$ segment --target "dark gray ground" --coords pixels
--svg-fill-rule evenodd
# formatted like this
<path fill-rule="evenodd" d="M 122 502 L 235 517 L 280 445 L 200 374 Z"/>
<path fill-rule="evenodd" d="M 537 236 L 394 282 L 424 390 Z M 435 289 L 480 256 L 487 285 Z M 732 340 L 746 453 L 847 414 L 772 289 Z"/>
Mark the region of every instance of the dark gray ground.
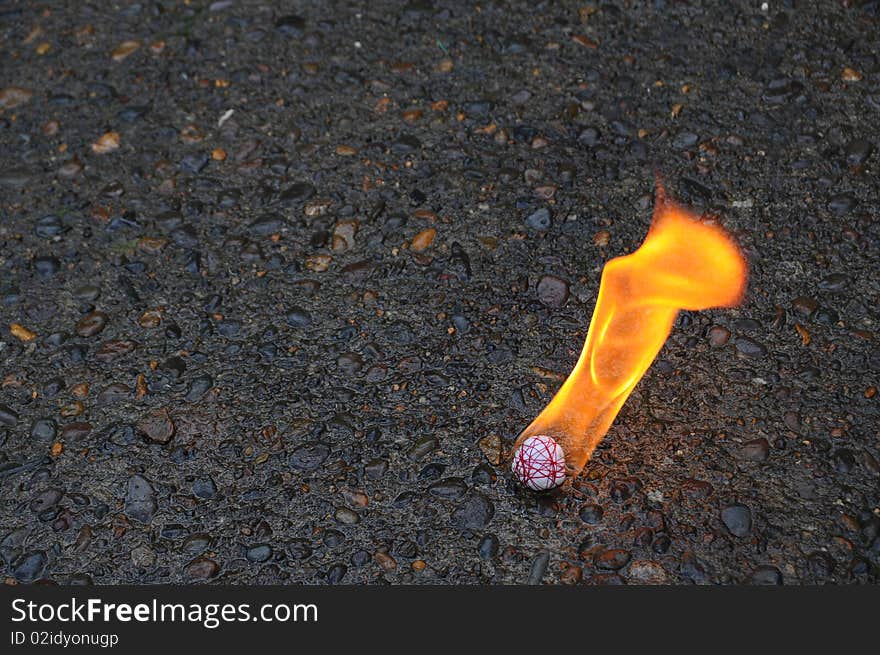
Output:
<path fill-rule="evenodd" d="M 880 560 L 880 443 L 878 439 L 878 163 L 880 9 L 877 2 L 761 3 L 587 3 L 365 2 L 356 7 L 319 2 L 6 2 L 0 3 L 0 568 L 8 582 L 221 582 L 600 583 L 779 583 L 876 582 Z M 674 333 L 580 479 L 549 496 L 524 492 L 479 440 L 498 434 L 506 447 L 552 395 L 577 358 L 592 311 L 603 263 L 638 246 L 650 221 L 655 162 L 675 197 L 714 214 L 737 235 L 751 262 L 750 289 L 742 308 L 681 315 Z M 107 132 L 119 133 L 119 149 L 96 155 L 91 146 Z M 117 49 L 127 39 L 142 43 L 126 57 Z"/>

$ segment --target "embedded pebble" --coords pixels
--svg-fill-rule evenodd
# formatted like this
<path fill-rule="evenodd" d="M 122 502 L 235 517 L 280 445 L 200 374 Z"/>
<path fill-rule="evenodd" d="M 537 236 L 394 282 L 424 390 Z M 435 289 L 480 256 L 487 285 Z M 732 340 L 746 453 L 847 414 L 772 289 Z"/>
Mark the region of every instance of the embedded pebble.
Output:
<path fill-rule="evenodd" d="M 161 444 L 165 444 L 169 442 L 175 433 L 175 424 L 168 410 L 167 409 L 153 410 L 137 423 L 138 430 L 148 439 Z"/>
<path fill-rule="evenodd" d="M 262 563 L 267 561 L 272 557 L 273 551 L 271 547 L 267 544 L 260 544 L 250 547 L 247 551 L 246 556 L 248 560 L 253 563 Z"/>
<path fill-rule="evenodd" d="M 12 86 L 0 88 L 0 109 L 12 109 L 29 102 L 33 95 L 33 91 L 22 87 Z"/>
<path fill-rule="evenodd" d="M 585 523 L 591 525 L 599 523 L 603 519 L 604 512 L 601 506 L 594 504 L 586 504 L 581 507 L 578 513 L 579 518 Z"/>
<path fill-rule="evenodd" d="M 138 522 L 146 524 L 150 522 L 158 507 L 153 488 L 149 481 L 141 475 L 134 475 L 129 479 L 125 499 L 125 512 L 128 517 Z"/>
<path fill-rule="evenodd" d="M 561 278 L 550 275 L 545 275 L 539 281 L 537 285 L 536 290 L 539 301 L 548 307 L 553 308 L 559 308 L 563 306 L 567 300 L 569 295 L 569 286 L 567 281 Z"/>
<path fill-rule="evenodd" d="M 552 219 L 550 211 L 546 208 L 541 208 L 530 214 L 526 219 L 526 226 L 531 229 L 537 231 L 548 231 L 552 225 Z"/>
<path fill-rule="evenodd" d="M 629 563 L 631 556 L 629 551 L 622 549 L 608 549 L 601 552 L 594 557 L 594 564 L 598 570 L 611 570 L 615 571 L 621 569 Z"/>
<path fill-rule="evenodd" d="M 458 527 L 469 529 L 479 529 L 485 527 L 491 520 L 495 513 L 495 507 L 491 500 L 481 493 L 477 492 L 473 492 L 452 512 L 452 520 Z"/>
<path fill-rule="evenodd" d="M 329 457 L 330 449 L 325 443 L 314 442 L 313 443 L 305 444 L 294 449 L 289 458 L 289 464 L 291 468 L 303 471 L 312 471 L 318 468 Z"/>
<path fill-rule="evenodd" d="M 743 444 L 742 449 L 742 455 L 744 459 L 756 462 L 762 462 L 767 460 L 769 456 L 770 446 L 768 441 L 764 438 L 754 439 Z"/>
<path fill-rule="evenodd" d="M 662 585 L 668 583 L 668 576 L 665 570 L 660 563 L 650 560 L 632 560 L 627 570 L 629 577 L 637 581 L 642 584 Z"/>
<path fill-rule="evenodd" d="M 746 505 L 740 504 L 732 504 L 721 510 L 721 519 L 731 534 L 737 537 L 746 537 L 752 532 L 752 518 L 751 511 Z"/>
<path fill-rule="evenodd" d="M 104 312 L 98 311 L 93 311 L 80 318 L 75 327 L 76 334 L 85 338 L 91 337 L 101 332 L 106 327 L 108 320 L 108 316 Z"/>
<path fill-rule="evenodd" d="M 764 358 L 767 354 L 767 348 L 762 344 L 748 337 L 737 337 L 735 344 L 737 353 L 744 357 L 751 358 Z"/>
<path fill-rule="evenodd" d="M 207 557 L 198 557 L 186 564 L 185 571 L 186 576 L 194 580 L 207 580 L 216 576 L 219 572 L 219 566 L 216 561 Z"/>
<path fill-rule="evenodd" d="M 731 334 L 729 330 L 720 326 L 715 326 L 710 329 L 708 336 L 709 344 L 714 348 L 718 348 L 727 344 Z"/>
<path fill-rule="evenodd" d="M 140 545 L 132 549 L 131 554 L 132 563 L 141 568 L 148 568 L 154 565 L 157 559 L 156 553 L 148 546 L 144 545 Z"/>

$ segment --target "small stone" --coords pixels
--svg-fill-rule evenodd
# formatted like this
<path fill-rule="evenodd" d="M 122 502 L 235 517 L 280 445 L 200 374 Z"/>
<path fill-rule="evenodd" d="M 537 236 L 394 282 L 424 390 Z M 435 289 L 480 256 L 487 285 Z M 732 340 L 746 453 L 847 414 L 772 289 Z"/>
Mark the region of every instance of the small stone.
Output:
<path fill-rule="evenodd" d="M 16 338 L 25 343 L 35 340 L 39 335 L 18 323 L 11 323 L 9 327 L 10 333 Z"/>
<path fill-rule="evenodd" d="M 38 237 L 46 239 L 54 239 L 67 232 L 69 228 L 59 216 L 49 214 L 38 219 L 35 226 L 34 232 Z"/>
<path fill-rule="evenodd" d="M 0 187 L 6 187 L 19 188 L 25 186 L 30 180 L 32 176 L 32 172 L 23 168 L 13 168 L 9 169 L 0 170 Z"/>
<path fill-rule="evenodd" d="M 125 513 L 131 519 L 145 524 L 149 524 L 158 507 L 154 491 L 149 481 L 141 475 L 134 475 L 129 479 L 125 501 Z"/>
<path fill-rule="evenodd" d="M 14 427 L 18 420 L 19 416 L 17 412 L 16 412 L 6 405 L 0 403 L 0 424 L 9 427 Z"/>
<path fill-rule="evenodd" d="M 77 176 L 83 171 L 84 167 L 82 163 L 75 157 L 62 164 L 57 170 L 58 176 L 64 178 L 72 178 Z"/>
<path fill-rule="evenodd" d="M 762 566 L 755 569 L 751 575 L 750 582 L 752 585 L 767 586 L 777 586 L 783 584 L 783 578 L 779 569 L 773 566 Z"/>
<path fill-rule="evenodd" d="M 811 316 L 818 308 L 818 303 L 815 299 L 804 296 L 801 296 L 794 299 L 791 304 L 792 309 L 798 314 L 805 317 Z"/>
<path fill-rule="evenodd" d="M 596 504 L 587 504 L 582 506 L 578 513 L 579 518 L 585 523 L 592 525 L 598 523 L 602 520 L 604 513 L 602 507 Z"/>
<path fill-rule="evenodd" d="M 310 313 L 306 310 L 299 307 L 291 307 L 285 317 L 285 319 L 288 325 L 299 328 L 306 327 L 310 325 L 312 321 Z"/>
<path fill-rule="evenodd" d="M 834 214 L 840 216 L 848 214 L 856 205 L 857 201 L 854 195 L 850 193 L 841 193 L 830 198 L 827 204 L 828 209 Z"/>
<path fill-rule="evenodd" d="M 729 330 L 721 326 L 714 326 L 709 330 L 708 337 L 709 345 L 714 348 L 718 348 L 727 344 L 731 334 Z"/>
<path fill-rule="evenodd" d="M 667 583 L 667 575 L 665 569 L 658 562 L 650 560 L 635 560 L 630 563 L 628 570 L 628 576 L 642 584 L 648 584 L 661 585 Z"/>
<path fill-rule="evenodd" d="M 108 316 L 104 312 L 98 311 L 92 311 L 80 318 L 75 327 L 76 334 L 82 337 L 87 338 L 95 335 L 99 333 L 106 327 L 108 320 Z"/>
<path fill-rule="evenodd" d="M 433 228 L 426 228 L 417 234 L 412 240 L 410 248 L 415 252 L 422 252 L 428 248 L 432 243 L 436 235 L 436 230 Z"/>
<path fill-rule="evenodd" d="M 32 425 L 30 432 L 30 437 L 38 441 L 49 442 L 55 439 L 57 431 L 57 426 L 54 420 L 46 418 L 36 420 Z"/>
<path fill-rule="evenodd" d="M 841 73 L 841 80 L 848 82 L 857 82 L 863 80 L 863 75 L 858 71 L 850 67 L 844 67 Z"/>
<path fill-rule="evenodd" d="M 692 132 L 686 131 L 682 131 L 672 140 L 672 147 L 678 150 L 683 150 L 694 147 L 699 141 L 699 136 Z"/>
<path fill-rule="evenodd" d="M 58 272 L 61 266 L 61 262 L 57 257 L 51 256 L 38 256 L 33 259 L 33 265 L 38 277 L 45 280 L 50 278 Z"/>
<path fill-rule="evenodd" d="M 532 585 L 537 585 L 541 584 L 549 563 L 550 557 L 550 553 L 546 550 L 540 550 L 535 556 L 532 561 L 529 573 L 527 584 Z"/>
<path fill-rule="evenodd" d="M 601 230 L 603 231 L 596 232 L 593 237 L 593 241 L 594 245 L 598 246 L 603 247 L 607 246 L 610 242 L 611 234 L 606 230 Z"/>
<path fill-rule="evenodd" d="M 439 443 L 435 437 L 422 437 L 408 450 L 407 455 L 410 460 L 417 461 L 422 459 L 439 447 Z"/>
<path fill-rule="evenodd" d="M 187 564 L 185 568 L 185 573 L 189 578 L 197 580 L 206 580 L 215 577 L 219 571 L 219 565 L 212 559 L 205 557 L 198 557 Z"/>
<path fill-rule="evenodd" d="M 526 218 L 526 226 L 531 230 L 545 232 L 552 226 L 552 217 L 548 208 L 540 208 Z"/>
<path fill-rule="evenodd" d="M 27 103 L 33 95 L 32 91 L 21 87 L 13 86 L 0 89 L 0 109 L 11 109 Z"/>
<path fill-rule="evenodd" d="M 131 559 L 134 565 L 143 568 L 150 568 L 156 561 L 156 553 L 148 546 L 144 545 L 140 545 L 131 550 Z"/>
<path fill-rule="evenodd" d="M 493 559 L 497 556 L 500 546 L 499 541 L 496 535 L 488 533 L 481 539 L 478 545 L 477 550 L 480 559 L 487 560 Z"/>
<path fill-rule="evenodd" d="M 818 286 L 822 289 L 832 291 L 837 291 L 846 287 L 850 280 L 849 276 L 842 273 L 832 273 L 821 280 Z"/>
<path fill-rule="evenodd" d="M 138 320 L 138 324 L 145 329 L 153 329 L 157 327 L 161 324 L 162 316 L 161 312 L 156 310 L 147 310 L 142 313 Z"/>
<path fill-rule="evenodd" d="M 388 462 L 383 459 L 373 459 L 364 466 L 364 473 L 369 479 L 376 480 L 382 478 L 388 470 Z"/>
<path fill-rule="evenodd" d="M 295 470 L 306 471 L 312 471 L 318 468 L 328 458 L 330 451 L 329 446 L 323 443 L 317 442 L 312 442 L 300 446 L 294 449 L 291 454 L 289 460 L 289 466 Z"/>
<path fill-rule="evenodd" d="M 848 166 L 853 167 L 862 166 L 869 157 L 873 151 L 873 143 L 864 139 L 856 139 L 847 144 L 845 151 L 846 162 Z"/>
<path fill-rule="evenodd" d="M 183 172 L 193 175 L 197 175 L 208 165 L 210 158 L 208 154 L 204 152 L 197 153 L 191 153 L 180 159 L 179 166 Z"/>
<path fill-rule="evenodd" d="M 134 40 L 128 40 L 121 43 L 112 51 L 111 56 L 114 62 L 121 62 L 136 51 L 141 47 L 141 42 Z"/>
<path fill-rule="evenodd" d="M 752 529 L 752 521 L 751 510 L 746 506 L 742 504 L 733 504 L 724 508 L 721 512 L 721 518 L 723 523 L 732 534 L 737 537 L 745 537 L 749 535 Z"/>
<path fill-rule="evenodd" d="M 376 561 L 386 572 L 390 572 L 396 569 L 398 565 L 396 560 L 390 555 L 382 551 L 378 551 L 373 555 Z"/>
<path fill-rule="evenodd" d="M 195 377 L 190 383 L 184 399 L 191 403 L 198 402 L 213 386 L 213 377 L 206 375 Z"/>
<path fill-rule="evenodd" d="M 544 305 L 551 308 L 559 308 L 563 306 L 567 300 L 569 295 L 569 286 L 567 281 L 561 278 L 550 275 L 545 275 L 539 281 L 536 288 L 538 299 Z"/>
<path fill-rule="evenodd" d="M 192 487 L 193 494 L 198 498 L 207 499 L 213 498 L 217 492 L 217 488 L 213 479 L 209 476 L 205 476 L 197 479 L 193 482 Z"/>
<path fill-rule="evenodd" d="M 833 574 L 836 564 L 834 558 L 826 552 L 822 551 L 813 551 L 807 558 L 810 569 L 814 576 L 820 579 L 824 579 L 829 577 Z"/>
<path fill-rule="evenodd" d="M 295 538 L 288 543 L 287 552 L 290 558 L 294 560 L 302 560 L 306 559 L 312 555 L 313 549 L 306 539 L 299 538 Z"/>
<path fill-rule="evenodd" d="M 587 37 L 581 34 L 576 34 L 571 37 L 572 41 L 581 46 L 590 49 L 594 50 L 598 48 L 598 43 Z"/>
<path fill-rule="evenodd" d="M 95 355 L 96 360 L 104 362 L 111 362 L 133 351 L 136 347 L 136 342 L 129 340 L 111 340 L 102 343 Z"/>
<path fill-rule="evenodd" d="M 36 495 L 31 501 L 28 508 L 34 513 L 39 514 L 47 510 L 55 507 L 59 503 L 63 496 L 63 491 L 56 489 L 48 489 Z"/>
<path fill-rule="evenodd" d="M 744 443 L 742 449 L 742 455 L 744 459 L 756 462 L 762 462 L 767 460 L 769 456 L 769 442 L 764 438 L 760 438 Z"/>
<path fill-rule="evenodd" d="M 61 438 L 68 443 L 76 443 L 85 440 L 91 432 L 93 425 L 87 422 L 75 422 L 65 425 L 61 432 Z"/>
<path fill-rule="evenodd" d="M 118 132 L 111 131 L 104 134 L 98 140 L 92 144 L 91 148 L 94 153 L 98 155 L 106 154 L 117 150 L 120 146 L 120 136 Z"/>
<path fill-rule="evenodd" d="M 369 497 L 362 491 L 351 489 L 343 489 L 341 494 L 347 503 L 352 506 L 361 508 L 369 506 Z"/>
<path fill-rule="evenodd" d="M 342 507 L 344 508 L 337 508 L 334 514 L 335 520 L 341 524 L 346 525 L 352 525 L 357 523 L 360 521 L 360 517 L 357 513 L 350 509 Z"/>
<path fill-rule="evenodd" d="M 304 18 L 296 15 L 285 15 L 276 20 L 275 25 L 275 29 L 286 36 L 291 37 L 297 37 L 302 36 L 306 23 Z"/>
<path fill-rule="evenodd" d="M 267 561 L 272 557 L 273 551 L 271 547 L 267 544 L 260 544 L 250 547 L 247 551 L 246 556 L 248 560 L 253 563 L 262 563 Z"/>
<path fill-rule="evenodd" d="M 470 496 L 460 505 L 456 509 L 452 514 L 452 520 L 459 527 L 465 529 L 479 529 L 485 527 L 491 520 L 495 512 L 494 504 L 485 496 L 478 492 L 472 492 Z"/>
<path fill-rule="evenodd" d="M 358 221 L 349 220 L 337 222 L 334 227 L 331 247 L 335 251 L 343 252 L 354 247 L 359 225 Z"/>
<path fill-rule="evenodd" d="M 460 478 L 446 478 L 431 484 L 428 488 L 428 493 L 434 496 L 448 500 L 461 498 L 465 495 L 468 489 L 467 484 Z"/>
<path fill-rule="evenodd" d="M 583 574 L 583 570 L 580 566 L 574 565 L 570 565 L 565 567 L 560 575 L 560 583 L 568 585 L 576 585 L 582 580 Z"/>
<path fill-rule="evenodd" d="M 175 433 L 175 424 L 168 410 L 166 409 L 160 409 L 151 412 L 139 421 L 137 425 L 139 431 L 148 439 L 161 444 L 165 444 L 169 442 Z"/>
<path fill-rule="evenodd" d="M 286 205 L 297 204 L 305 201 L 312 197 L 316 192 L 315 186 L 307 182 L 296 182 L 282 191 L 279 197 L 282 203 Z"/>
<path fill-rule="evenodd" d="M 502 458 L 502 444 L 500 436 L 496 434 L 491 434 L 481 439 L 478 443 L 483 454 L 492 465 L 497 466 L 501 464 Z"/>
<path fill-rule="evenodd" d="M 601 570 L 618 570 L 624 567 L 630 560 L 631 556 L 630 552 L 623 549 L 607 549 L 598 554 L 594 558 L 594 563 L 597 568 Z"/>
<path fill-rule="evenodd" d="M 681 485 L 680 488 L 683 494 L 690 498 L 697 499 L 706 498 L 712 495 L 714 491 L 712 484 L 707 481 L 689 478 L 684 480 Z"/>
<path fill-rule="evenodd" d="M 141 252 L 148 255 L 157 255 L 161 253 L 164 248 L 168 245 L 169 241 L 166 237 L 143 236 L 137 241 L 137 249 Z"/>
<path fill-rule="evenodd" d="M 36 551 L 23 556 L 17 561 L 11 570 L 13 577 L 20 582 L 27 584 L 33 582 L 41 577 L 48 563 L 48 557 L 44 551 Z"/>
<path fill-rule="evenodd" d="M 314 272 L 325 272 L 328 268 L 333 259 L 328 255 L 324 255 L 320 254 L 318 255 L 311 255 L 306 258 L 304 265 L 307 270 Z"/>
<path fill-rule="evenodd" d="M 767 350 L 765 346 L 747 337 L 738 337 L 735 344 L 737 352 L 740 356 L 748 358 L 764 358 L 767 354 Z"/>

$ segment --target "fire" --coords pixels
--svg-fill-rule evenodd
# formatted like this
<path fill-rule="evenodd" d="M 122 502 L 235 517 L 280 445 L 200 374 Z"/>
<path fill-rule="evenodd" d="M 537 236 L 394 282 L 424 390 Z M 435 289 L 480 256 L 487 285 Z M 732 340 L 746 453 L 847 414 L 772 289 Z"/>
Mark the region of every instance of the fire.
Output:
<path fill-rule="evenodd" d="M 583 468 L 599 441 L 604 437 L 625 401 L 647 370 L 670 333 L 678 311 L 736 306 L 744 296 L 747 279 L 747 265 L 738 247 L 724 229 L 701 222 L 698 216 L 668 199 L 658 179 L 654 217 L 645 241 L 634 253 L 610 260 L 604 267 L 597 301 L 584 347 L 575 368 L 549 404 L 520 435 L 515 445 L 515 457 L 520 456 L 520 447 L 527 438 L 543 435 L 552 437 L 564 451 L 566 474 L 575 475 Z"/>

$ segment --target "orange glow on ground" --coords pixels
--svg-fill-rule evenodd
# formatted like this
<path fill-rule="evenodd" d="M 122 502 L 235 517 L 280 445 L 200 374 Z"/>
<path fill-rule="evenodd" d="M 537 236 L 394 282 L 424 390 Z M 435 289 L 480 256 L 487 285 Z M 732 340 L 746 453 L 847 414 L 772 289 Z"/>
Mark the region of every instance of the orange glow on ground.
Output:
<path fill-rule="evenodd" d="M 734 306 L 740 303 L 747 284 L 747 265 L 738 247 L 722 228 L 701 223 L 698 216 L 667 199 L 659 182 L 653 221 L 644 243 L 632 254 L 611 260 L 604 267 L 597 301 L 584 347 L 575 368 L 549 404 L 518 438 L 513 451 L 527 438 L 536 435 L 551 435 L 565 451 L 567 473 L 574 476 L 583 468 L 599 441 L 604 437 L 621 408 L 658 353 L 670 333 L 678 311 Z"/>

